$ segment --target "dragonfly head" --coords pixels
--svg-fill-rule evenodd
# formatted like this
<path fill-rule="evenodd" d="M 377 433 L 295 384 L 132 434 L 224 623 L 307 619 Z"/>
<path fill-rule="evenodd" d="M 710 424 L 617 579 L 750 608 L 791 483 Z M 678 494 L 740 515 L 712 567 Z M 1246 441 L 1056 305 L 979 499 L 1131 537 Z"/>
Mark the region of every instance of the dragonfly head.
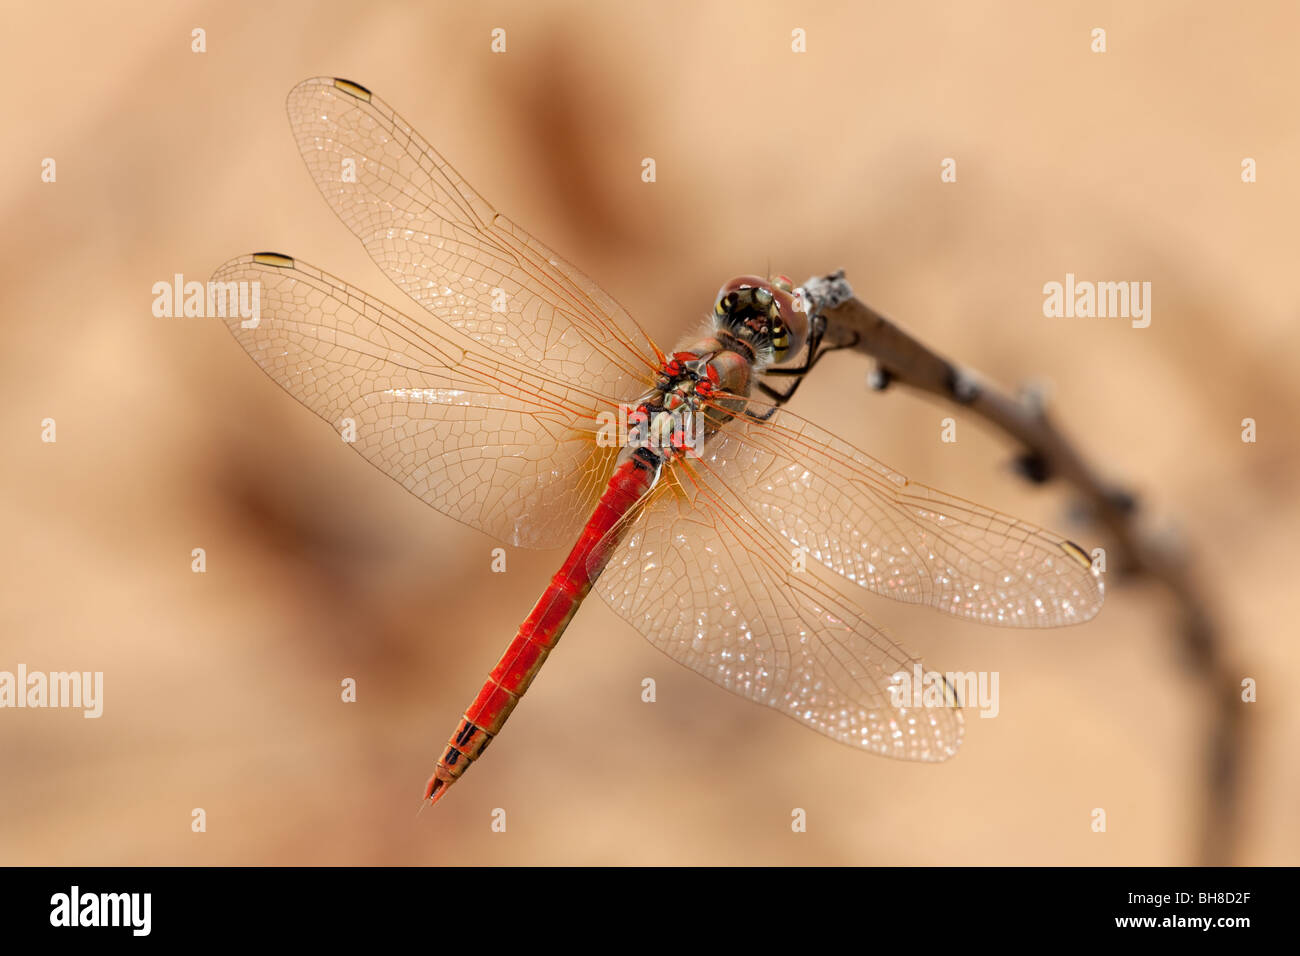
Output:
<path fill-rule="evenodd" d="M 734 278 L 720 288 L 715 304 L 714 319 L 716 325 L 749 345 L 755 352 L 755 363 L 760 366 L 779 364 L 797 353 L 807 339 L 808 319 L 804 312 L 796 310 L 790 280 L 782 276 L 770 280 L 751 275 Z"/>

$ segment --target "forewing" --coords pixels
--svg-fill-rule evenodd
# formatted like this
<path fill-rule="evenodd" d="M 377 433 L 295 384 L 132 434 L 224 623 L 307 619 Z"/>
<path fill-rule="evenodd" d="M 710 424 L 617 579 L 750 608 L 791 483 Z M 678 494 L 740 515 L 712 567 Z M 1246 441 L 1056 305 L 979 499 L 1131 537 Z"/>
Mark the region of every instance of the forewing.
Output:
<path fill-rule="evenodd" d="M 425 309 L 495 352 L 539 368 L 562 381 L 581 381 L 608 394 L 636 395 L 658 366 L 657 349 L 626 311 L 584 274 L 491 207 L 413 128 L 380 99 L 356 84 L 331 78 L 314 78 L 297 85 L 288 96 L 287 111 L 304 161 L 325 198 L 390 278 Z"/>

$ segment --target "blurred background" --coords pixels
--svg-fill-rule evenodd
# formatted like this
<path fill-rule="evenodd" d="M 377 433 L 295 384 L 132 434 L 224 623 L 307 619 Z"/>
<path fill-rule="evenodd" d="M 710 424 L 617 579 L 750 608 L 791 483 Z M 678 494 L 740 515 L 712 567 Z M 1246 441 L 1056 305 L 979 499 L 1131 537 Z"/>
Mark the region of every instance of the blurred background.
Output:
<path fill-rule="evenodd" d="M 104 716 L 86 721 L 77 710 L 0 710 L 0 862 L 11 864 L 527 863 L 698 864 L 1171 864 L 1196 862 L 1205 827 L 1229 830 L 1236 863 L 1300 864 L 1296 589 L 1297 258 L 1297 13 L 1293 4 L 775 3 L 53 4 L 9 8 L 3 45 L 0 418 L 7 449 L 0 475 L 0 669 L 104 671 Z M 843 266 L 859 295 L 927 343 L 1005 386 L 1049 382 L 1055 416 L 1098 469 L 1138 494 L 1152 532 L 1187 548 L 1227 652 L 1260 692 L 1241 718 L 1239 801 L 1234 819 L 1205 820 L 1205 742 L 1212 709 L 1178 647 L 1172 602 L 1156 585 L 1110 578 L 1106 608 L 1087 626 L 1008 632 L 867 598 L 870 615 L 936 669 L 1000 672 L 1000 716 L 970 719 L 963 751 L 947 764 L 920 767 L 859 754 L 727 693 L 663 657 L 596 599 L 583 609 L 499 742 L 437 809 L 415 818 L 421 789 L 450 730 L 563 556 L 511 550 L 506 575 L 490 573 L 491 539 L 427 508 L 357 456 L 251 363 L 217 320 L 154 318 L 152 285 L 177 273 L 202 281 L 231 256 L 268 248 L 298 256 L 414 313 L 321 199 L 297 155 L 282 103 L 299 79 L 320 74 L 350 77 L 387 100 L 497 206 L 589 273 L 666 345 L 702 318 L 726 277 L 770 268 L 800 278 Z M 902 390 L 866 391 L 867 358 L 846 352 L 827 358 L 790 406 L 916 479 L 1060 531 L 1091 548 L 1109 544 L 1097 529 L 1073 523 L 1066 489 L 1028 486 L 1009 471 L 1012 446 L 973 419 Z M 1080 279 L 1151 281 L 1152 323 L 1042 316 L 1044 282 Z M 940 419 L 952 415 L 959 441 L 940 442 Z M 808 833 L 791 833 L 792 808 L 808 811 Z M 1258 420 L 1258 443 L 1239 440 L 1244 417 Z M 1242 158 L 1257 159 L 1258 183 L 1241 182 Z M 640 702 L 643 678 L 658 681 L 658 703 Z M 604 738 L 595 750 L 573 729 L 597 726 Z M 357 703 L 339 701 L 344 677 L 357 679 Z M 641 158 L 657 160 L 657 183 L 641 182 Z M 57 183 L 39 181 L 44 157 L 57 160 Z M 939 181 L 944 157 L 957 160 L 957 183 Z M 490 30 L 504 28 L 508 51 L 492 54 Z M 57 444 L 39 440 L 44 418 L 57 421 Z M 491 832 L 493 808 L 507 810 L 507 832 Z M 191 832 L 192 809 L 206 810 L 207 833 Z M 1091 53 L 1093 28 L 1105 28 L 1107 52 Z M 191 573 L 191 549 L 202 547 L 208 571 Z M 206 53 L 191 53 L 192 29 L 206 30 Z M 791 52 L 793 29 L 806 30 L 807 53 Z M 1107 811 L 1107 832 L 1092 832 L 1092 809 Z"/>

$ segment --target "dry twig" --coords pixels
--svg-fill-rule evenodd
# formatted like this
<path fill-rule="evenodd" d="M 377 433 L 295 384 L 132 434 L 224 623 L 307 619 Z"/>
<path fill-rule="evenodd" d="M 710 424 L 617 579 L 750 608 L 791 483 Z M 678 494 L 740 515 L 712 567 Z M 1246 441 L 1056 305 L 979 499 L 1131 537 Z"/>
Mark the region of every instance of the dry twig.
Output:
<path fill-rule="evenodd" d="M 1232 664 L 1185 555 L 1139 528 L 1137 502 L 1131 494 L 1105 481 L 1051 421 L 1042 402 L 1031 395 L 1013 399 L 926 347 L 879 313 L 857 299 L 841 272 L 807 281 L 801 290 L 812 312 L 826 316 L 828 336 L 846 342 L 856 335 L 852 347 L 873 357 L 878 362 L 870 384 L 879 390 L 895 382 L 926 392 L 971 411 L 1013 439 L 1022 449 L 1016 461 L 1018 473 L 1036 483 L 1057 479 L 1069 485 L 1087 506 L 1088 514 L 1110 534 L 1113 544 L 1108 556 L 1108 567 L 1130 577 L 1148 577 L 1165 587 L 1176 602 L 1179 618 L 1176 632 L 1180 650 L 1195 678 L 1202 683 L 1209 707 L 1204 777 L 1205 794 L 1199 838 L 1199 861 L 1221 866 L 1232 862 L 1237 834 L 1237 800 L 1245 731 L 1241 721 L 1240 670 Z"/>

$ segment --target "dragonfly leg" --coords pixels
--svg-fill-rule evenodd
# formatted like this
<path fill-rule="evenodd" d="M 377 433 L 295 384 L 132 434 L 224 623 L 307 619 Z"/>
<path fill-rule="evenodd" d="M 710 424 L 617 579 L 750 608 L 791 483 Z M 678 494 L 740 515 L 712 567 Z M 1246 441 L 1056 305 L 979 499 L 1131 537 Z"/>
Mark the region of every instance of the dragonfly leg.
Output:
<path fill-rule="evenodd" d="M 798 367 L 764 369 L 764 376 L 789 376 L 795 379 L 787 390 L 783 392 L 762 381 L 758 383 L 759 390 L 779 407 L 791 399 L 806 376 L 823 356 L 830 352 L 856 345 L 858 341 L 858 333 L 852 333 L 848 340 L 826 345 L 822 343 L 827 327 L 825 317 L 819 315 L 814 317 L 809 333 L 807 358 L 804 364 Z M 772 415 L 772 409 L 765 415 L 759 416 L 746 412 L 752 417 L 764 421 Z"/>

